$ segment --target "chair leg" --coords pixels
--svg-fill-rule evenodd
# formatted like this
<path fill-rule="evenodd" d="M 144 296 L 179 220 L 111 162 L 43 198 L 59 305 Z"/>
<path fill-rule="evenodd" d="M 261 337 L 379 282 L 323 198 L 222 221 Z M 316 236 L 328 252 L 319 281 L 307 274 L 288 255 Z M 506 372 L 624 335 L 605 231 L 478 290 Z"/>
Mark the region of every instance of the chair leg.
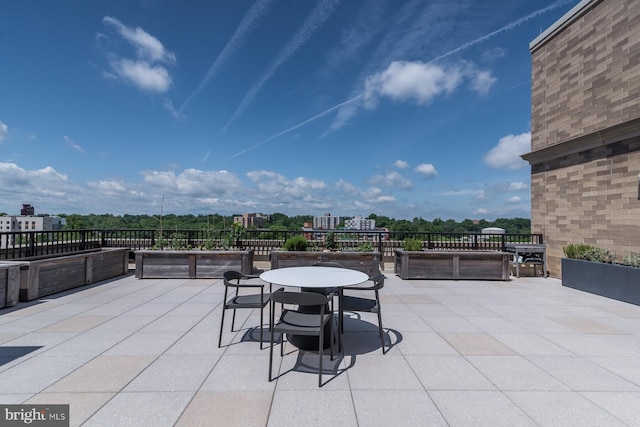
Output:
<path fill-rule="evenodd" d="M 260 328 L 260 348 L 262 351 L 263 347 L 263 316 L 264 306 L 262 306 L 260 310 L 260 321 L 261 319 Z"/>
<path fill-rule="evenodd" d="M 234 332 L 235 319 L 236 313 L 236 309 L 233 309 L 233 314 L 232 318 L 231 331 Z"/>
<path fill-rule="evenodd" d="M 271 305 L 275 303 L 269 303 L 270 306 L 269 325 L 271 333 L 270 336 L 270 345 L 269 368 L 269 382 L 273 381 L 272 380 L 272 370 L 273 356 L 274 334 L 273 332 L 274 320 L 273 310 L 271 310 Z"/>
<path fill-rule="evenodd" d="M 377 316 L 378 314 L 379 333 L 381 341 L 381 346 L 383 355 L 386 353 L 385 348 L 384 339 L 384 335 L 382 321 L 381 312 L 380 307 L 378 307 L 378 311 Z"/>
<path fill-rule="evenodd" d="M 223 331 L 224 320 L 225 312 L 225 308 L 223 307 L 222 311 L 222 315 L 220 329 L 219 337 L 218 348 L 222 347 L 221 346 L 221 343 Z"/>
<path fill-rule="evenodd" d="M 324 335 L 322 328 L 323 329 L 321 326 L 321 330 L 319 334 L 319 347 L 318 351 L 319 357 L 319 387 L 322 387 L 322 370 L 323 350 L 323 339 Z"/>

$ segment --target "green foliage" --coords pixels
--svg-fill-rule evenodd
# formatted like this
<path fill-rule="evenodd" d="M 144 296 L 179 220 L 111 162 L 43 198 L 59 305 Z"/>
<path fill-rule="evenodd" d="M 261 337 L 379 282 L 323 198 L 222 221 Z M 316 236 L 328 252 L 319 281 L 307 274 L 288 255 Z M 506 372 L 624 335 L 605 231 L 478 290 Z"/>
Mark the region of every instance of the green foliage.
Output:
<path fill-rule="evenodd" d="M 636 255 L 629 256 L 625 256 L 622 263 L 627 266 L 633 267 L 640 268 L 640 254 L 636 254 Z"/>
<path fill-rule="evenodd" d="M 326 234 L 324 244 L 325 248 L 330 250 L 334 250 L 337 248 L 337 244 L 335 240 L 335 234 L 332 232 L 330 232 Z"/>
<path fill-rule="evenodd" d="M 579 259 L 596 262 L 613 263 L 616 258 L 616 254 L 607 249 L 603 249 L 589 244 L 574 244 L 572 243 L 562 248 L 564 253 L 567 258 Z"/>
<path fill-rule="evenodd" d="M 423 242 L 421 239 L 413 238 L 407 238 L 409 239 L 405 239 L 402 243 L 402 246 L 405 251 L 421 251 L 423 246 Z"/>
<path fill-rule="evenodd" d="M 355 250 L 357 251 L 355 252 L 373 252 L 374 250 L 372 244 L 369 242 L 363 242 L 358 245 Z"/>
<path fill-rule="evenodd" d="M 283 248 L 288 251 L 307 251 L 308 243 L 305 237 L 301 235 L 295 235 L 285 241 Z"/>

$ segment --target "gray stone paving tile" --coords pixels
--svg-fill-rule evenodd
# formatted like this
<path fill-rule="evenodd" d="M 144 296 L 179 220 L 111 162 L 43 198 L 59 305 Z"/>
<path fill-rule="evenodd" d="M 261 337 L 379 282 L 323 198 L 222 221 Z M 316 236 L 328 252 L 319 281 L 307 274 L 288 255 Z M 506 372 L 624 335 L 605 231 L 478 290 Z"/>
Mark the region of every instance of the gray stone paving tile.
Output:
<path fill-rule="evenodd" d="M 176 427 L 209 427 L 213 425 L 226 426 L 259 427 L 266 426 L 273 396 L 273 391 L 226 391 L 199 391 L 194 397 L 176 423 Z"/>
<path fill-rule="evenodd" d="M 582 357 L 533 356 L 530 356 L 526 358 L 531 361 L 546 372 L 563 382 L 576 391 L 635 391 L 640 392 L 640 387 L 639 387 Z"/>
<path fill-rule="evenodd" d="M 456 355 L 407 355 L 405 358 L 419 379 L 425 389 L 429 391 L 434 390 L 497 390 L 495 386 L 480 372 L 462 356 Z"/>
<path fill-rule="evenodd" d="M 52 384 L 74 371 L 85 363 L 87 359 L 80 356 L 71 356 L 53 357 L 42 355 L 35 357 L 14 365 L 10 369 L 0 372 L 0 394 L 9 393 L 38 393 Z"/>
<path fill-rule="evenodd" d="M 370 355 L 356 357 L 352 367 L 347 370 L 347 373 L 352 390 L 364 389 L 371 390 L 379 389 L 400 390 L 419 390 L 423 389 L 421 384 L 416 375 L 407 361 L 402 355 Z"/>
<path fill-rule="evenodd" d="M 126 392 L 143 391 L 197 391 L 208 376 L 219 359 L 217 356 L 202 356 L 162 355 L 152 363 L 122 390 Z M 181 365 L 185 365 L 188 369 L 175 369 Z"/>
<path fill-rule="evenodd" d="M 428 393 L 450 427 L 467 427 L 487 426 L 496 427 L 500 426 L 511 427 L 515 426 L 522 427 L 538 425 L 515 404 L 499 391 L 432 391 Z"/>
<path fill-rule="evenodd" d="M 516 353 L 490 335 L 485 333 L 442 333 L 441 336 L 456 350 L 461 354 L 466 355 L 512 355 Z"/>
<path fill-rule="evenodd" d="M 352 394 L 359 426 L 363 427 L 370 426 L 388 426 L 401 425 L 406 427 L 413 426 L 448 426 L 442 415 L 426 392 L 399 390 L 354 390 Z"/>
<path fill-rule="evenodd" d="M 636 426 L 640 425 L 640 399 L 640 393 L 636 392 L 623 392 L 615 391 L 613 392 L 583 392 L 581 394 L 618 419 L 630 426 Z"/>
<path fill-rule="evenodd" d="M 80 426 L 112 398 L 115 396 L 115 393 L 40 393 L 24 401 L 25 404 L 68 404 L 70 409 L 69 426 Z"/>
<path fill-rule="evenodd" d="M 573 353 L 587 357 L 594 356 L 633 356 L 635 352 L 617 346 L 610 341 L 606 335 L 589 335 L 577 333 L 568 334 L 564 333 L 558 334 L 545 333 L 540 335 Z"/>
<path fill-rule="evenodd" d="M 528 360 L 521 356 L 467 356 L 468 361 L 500 390 L 530 390 L 534 391 L 541 390 L 567 390 L 570 388 Z"/>
<path fill-rule="evenodd" d="M 138 332 L 131 335 L 120 342 L 108 350 L 104 352 L 105 355 L 118 356 L 159 355 L 163 353 L 185 334 L 180 331 L 165 331 L 161 332 Z"/>
<path fill-rule="evenodd" d="M 153 362 L 154 358 L 149 356 L 100 356 L 86 363 L 71 373 L 63 377 L 57 382 L 45 390 L 47 392 L 118 392 L 138 375 L 142 371 Z"/>
<path fill-rule="evenodd" d="M 327 426 L 334 427 L 338 425 L 342 427 L 357 426 L 356 414 L 350 391 L 320 390 L 275 391 L 272 407 L 267 426 Z"/>
<path fill-rule="evenodd" d="M 3 404 L 20 404 L 26 401 L 31 397 L 38 395 L 34 393 L 15 393 L 0 393 L 0 401 Z"/>
<path fill-rule="evenodd" d="M 141 392 L 129 393 L 121 392 L 114 397 L 83 425 L 87 427 L 96 426 L 123 426 L 156 427 L 173 426 L 177 421 L 193 396 L 194 392 Z"/>
<path fill-rule="evenodd" d="M 268 382 L 268 353 L 263 354 L 249 355 L 235 355 L 228 357 L 222 357 L 215 366 L 213 370 L 200 389 L 206 391 L 233 390 L 257 390 L 261 391 L 274 389 L 275 382 Z"/>
<path fill-rule="evenodd" d="M 403 354 L 407 355 L 414 354 L 446 354 L 453 355 L 458 353 L 441 335 L 431 332 L 401 332 L 401 341 L 397 343 L 397 346 Z"/>
<path fill-rule="evenodd" d="M 626 425 L 624 423 L 583 396 L 577 393 L 553 391 L 539 392 L 514 391 L 509 392 L 504 393 L 537 423 L 542 426 L 574 427 L 600 427 L 604 426 L 611 427 Z"/>
<path fill-rule="evenodd" d="M 205 332 L 195 332 L 192 330 L 184 335 L 166 350 L 165 354 L 170 355 L 214 355 L 219 356 L 226 351 L 226 347 L 219 348 L 217 347 L 218 339 L 217 331 Z"/>
<path fill-rule="evenodd" d="M 589 360 L 615 374 L 631 382 L 637 386 L 640 386 L 640 358 L 637 356 L 623 357 L 590 357 Z"/>
<path fill-rule="evenodd" d="M 561 356 L 568 356 L 572 354 L 569 351 L 552 342 L 545 338 L 533 333 L 491 333 L 492 336 L 505 345 L 513 350 L 518 354 L 523 355 L 538 355 Z"/>
<path fill-rule="evenodd" d="M 435 332 L 481 332 L 480 328 L 475 325 L 463 317 L 456 315 L 454 316 L 435 316 L 423 317 L 423 319 Z"/>

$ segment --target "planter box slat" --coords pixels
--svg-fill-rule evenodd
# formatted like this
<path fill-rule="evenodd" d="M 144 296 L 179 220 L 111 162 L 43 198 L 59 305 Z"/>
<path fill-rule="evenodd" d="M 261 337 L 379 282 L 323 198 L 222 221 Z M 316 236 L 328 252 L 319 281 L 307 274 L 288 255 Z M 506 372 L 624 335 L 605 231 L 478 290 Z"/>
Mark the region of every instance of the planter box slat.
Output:
<path fill-rule="evenodd" d="M 13 306 L 18 302 L 20 281 L 20 263 L 16 262 L 8 262 L 0 264 L 0 308 Z"/>
<path fill-rule="evenodd" d="M 136 267 L 135 278 L 222 278 L 223 273 L 228 270 L 235 270 L 245 274 L 252 274 L 253 268 L 253 250 L 243 251 L 135 251 Z"/>
<path fill-rule="evenodd" d="M 394 272 L 403 279 L 482 280 L 509 280 L 509 254 L 497 251 L 413 251 L 395 250 Z"/>
<path fill-rule="evenodd" d="M 45 296 L 126 274 L 128 270 L 128 248 L 111 248 L 94 251 L 89 251 L 76 254 L 47 258 L 38 257 L 38 259 L 21 261 L 19 299 L 21 301 L 30 301 Z"/>

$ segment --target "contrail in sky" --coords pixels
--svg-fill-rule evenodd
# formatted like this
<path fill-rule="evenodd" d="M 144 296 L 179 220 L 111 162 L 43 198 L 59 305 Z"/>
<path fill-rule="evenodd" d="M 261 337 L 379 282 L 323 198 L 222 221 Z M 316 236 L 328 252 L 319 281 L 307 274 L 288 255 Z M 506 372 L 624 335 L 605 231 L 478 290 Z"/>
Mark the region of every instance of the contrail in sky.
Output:
<path fill-rule="evenodd" d="M 305 125 L 316 120 L 345 105 L 353 102 L 357 100 L 363 96 L 363 94 L 359 95 L 341 103 L 330 108 L 318 114 L 295 125 L 255 144 L 229 157 L 227 160 L 230 160 L 243 154 L 254 149 L 259 146 L 288 133 Z"/>
<path fill-rule="evenodd" d="M 296 33 L 292 36 L 281 50 L 268 68 L 257 81 L 256 81 L 245 95 L 237 109 L 224 127 L 222 133 L 226 132 L 231 125 L 256 97 L 265 83 L 271 78 L 278 68 L 288 60 L 298 49 L 302 47 L 331 14 L 339 3 L 339 0 L 321 0 L 317 4 Z"/>
<path fill-rule="evenodd" d="M 560 0 L 542 9 L 535 11 L 530 14 L 520 18 L 496 30 L 474 40 L 466 43 L 457 48 L 429 61 L 430 63 L 444 58 L 468 48 L 491 38 L 503 32 L 508 31 L 537 16 L 557 8 L 563 5 L 571 2 L 571 0 Z M 259 146 L 299 128 L 320 118 L 341 107 L 346 106 L 360 99 L 365 94 L 361 93 L 353 97 L 318 114 L 272 136 L 249 147 L 235 154 L 226 160 L 232 159 L 254 149 Z M 331 132 L 327 131 L 322 135 L 324 136 Z"/>
<path fill-rule="evenodd" d="M 244 16 L 233 35 L 210 67 L 206 75 L 193 92 L 189 96 L 182 105 L 178 111 L 180 115 L 189 103 L 208 83 L 215 75 L 228 59 L 231 54 L 242 45 L 247 37 L 254 28 L 257 21 L 268 12 L 269 7 L 273 0 L 257 0 Z"/>

